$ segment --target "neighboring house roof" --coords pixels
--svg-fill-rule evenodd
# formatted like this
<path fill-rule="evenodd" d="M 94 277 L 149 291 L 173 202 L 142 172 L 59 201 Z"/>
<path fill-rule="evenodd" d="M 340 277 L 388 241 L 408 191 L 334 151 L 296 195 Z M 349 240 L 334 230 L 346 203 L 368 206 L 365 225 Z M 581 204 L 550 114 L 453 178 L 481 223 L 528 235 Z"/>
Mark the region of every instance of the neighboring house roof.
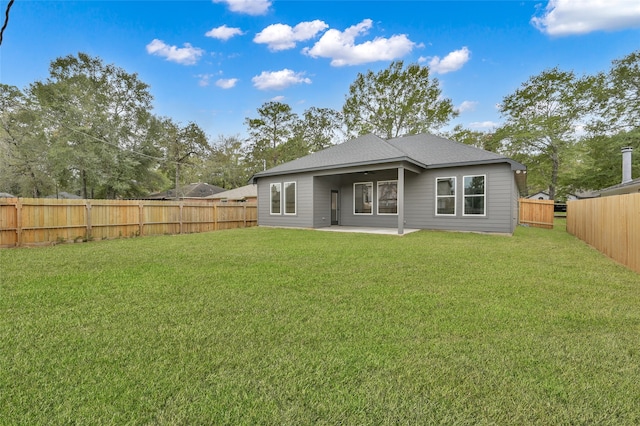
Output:
<path fill-rule="evenodd" d="M 225 189 L 223 188 L 205 183 L 193 183 L 188 185 L 182 186 L 179 190 L 179 198 L 203 198 L 225 191 Z M 175 193 L 175 189 L 171 189 L 169 190 L 148 195 L 145 199 L 171 199 L 176 198 Z"/>
<path fill-rule="evenodd" d="M 575 199 L 586 199 L 599 197 L 600 195 L 599 193 L 595 191 L 586 190 L 584 191 L 578 191 L 568 194 L 568 199 L 574 198 Z"/>
<path fill-rule="evenodd" d="M 601 196 L 619 195 L 624 194 L 635 193 L 640 192 L 640 178 L 638 178 L 633 180 L 608 187 L 600 190 L 599 192 Z"/>
<path fill-rule="evenodd" d="M 540 191 L 536 193 L 528 196 L 527 198 L 530 199 L 544 199 L 548 200 L 549 199 L 549 195 L 548 193 L 543 191 Z"/>
<path fill-rule="evenodd" d="M 392 139 L 387 141 L 372 134 L 368 134 L 332 147 L 280 165 L 256 174 L 252 178 L 252 183 L 259 177 L 332 169 L 355 166 L 379 164 L 405 161 L 425 169 L 484 164 L 503 163 L 510 163 L 512 170 L 526 170 L 525 166 L 504 156 L 430 134 L 411 135 Z M 518 185 L 523 189 L 524 173 Z"/>
<path fill-rule="evenodd" d="M 2 192 L 0 192 L 0 198 L 17 198 L 13 195 L 8 193 Z"/>
<path fill-rule="evenodd" d="M 231 200 L 243 200 L 249 198 L 257 198 L 257 184 L 251 184 L 229 190 L 218 193 L 205 198 L 217 199 L 222 200 L 222 199 Z"/>

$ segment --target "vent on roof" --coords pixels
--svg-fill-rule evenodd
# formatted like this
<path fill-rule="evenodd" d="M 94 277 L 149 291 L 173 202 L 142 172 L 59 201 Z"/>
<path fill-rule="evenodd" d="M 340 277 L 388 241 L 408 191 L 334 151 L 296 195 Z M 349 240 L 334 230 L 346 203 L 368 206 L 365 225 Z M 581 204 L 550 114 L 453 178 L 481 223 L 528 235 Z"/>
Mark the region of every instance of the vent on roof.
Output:
<path fill-rule="evenodd" d="M 632 155 L 633 147 L 623 147 L 622 150 L 622 183 L 628 182 L 632 180 Z"/>

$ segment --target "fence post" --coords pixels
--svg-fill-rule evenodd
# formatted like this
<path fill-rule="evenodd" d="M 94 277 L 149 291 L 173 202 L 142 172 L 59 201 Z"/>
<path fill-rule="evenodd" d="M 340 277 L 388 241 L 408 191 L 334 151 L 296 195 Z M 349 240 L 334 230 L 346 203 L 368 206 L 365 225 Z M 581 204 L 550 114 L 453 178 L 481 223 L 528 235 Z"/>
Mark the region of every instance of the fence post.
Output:
<path fill-rule="evenodd" d="M 179 233 L 182 234 L 183 234 L 183 210 L 184 204 L 185 203 L 181 202 L 179 204 Z"/>
<path fill-rule="evenodd" d="M 91 210 L 91 204 L 89 200 L 85 200 L 86 214 L 86 238 L 88 242 L 91 238 L 92 231 Z"/>
<path fill-rule="evenodd" d="M 16 246 L 21 246 L 22 242 L 22 204 L 19 198 L 16 201 Z"/>
<path fill-rule="evenodd" d="M 144 235 L 144 205 L 143 201 L 139 201 L 139 235 L 142 236 Z"/>

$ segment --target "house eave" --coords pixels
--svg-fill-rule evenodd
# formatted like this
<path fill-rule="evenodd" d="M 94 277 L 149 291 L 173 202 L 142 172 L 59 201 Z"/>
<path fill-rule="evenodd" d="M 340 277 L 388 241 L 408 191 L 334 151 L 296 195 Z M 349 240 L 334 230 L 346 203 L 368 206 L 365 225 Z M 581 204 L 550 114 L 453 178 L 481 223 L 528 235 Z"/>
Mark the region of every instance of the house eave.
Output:
<path fill-rule="evenodd" d="M 391 158 L 380 160 L 345 163 L 333 165 L 294 169 L 283 171 L 277 171 L 271 172 L 268 170 L 256 173 L 250 180 L 251 183 L 255 183 L 258 178 L 282 175 L 287 175 L 303 173 L 314 173 L 328 171 L 337 171 L 343 169 L 351 169 L 360 167 L 384 165 L 389 165 L 395 163 L 407 163 L 416 167 L 411 170 L 417 172 L 421 169 L 426 169 L 427 166 L 408 157 L 404 156 L 404 157 Z"/>

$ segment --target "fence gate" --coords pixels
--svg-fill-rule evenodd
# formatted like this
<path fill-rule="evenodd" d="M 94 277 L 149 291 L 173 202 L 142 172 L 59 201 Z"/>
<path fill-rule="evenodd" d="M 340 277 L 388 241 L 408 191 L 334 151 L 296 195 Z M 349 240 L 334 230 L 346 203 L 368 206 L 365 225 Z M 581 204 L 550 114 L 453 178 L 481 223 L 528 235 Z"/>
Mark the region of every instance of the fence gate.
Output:
<path fill-rule="evenodd" d="M 519 224 L 549 229 L 553 229 L 554 219 L 554 200 L 538 200 L 522 198 L 519 201 Z"/>

